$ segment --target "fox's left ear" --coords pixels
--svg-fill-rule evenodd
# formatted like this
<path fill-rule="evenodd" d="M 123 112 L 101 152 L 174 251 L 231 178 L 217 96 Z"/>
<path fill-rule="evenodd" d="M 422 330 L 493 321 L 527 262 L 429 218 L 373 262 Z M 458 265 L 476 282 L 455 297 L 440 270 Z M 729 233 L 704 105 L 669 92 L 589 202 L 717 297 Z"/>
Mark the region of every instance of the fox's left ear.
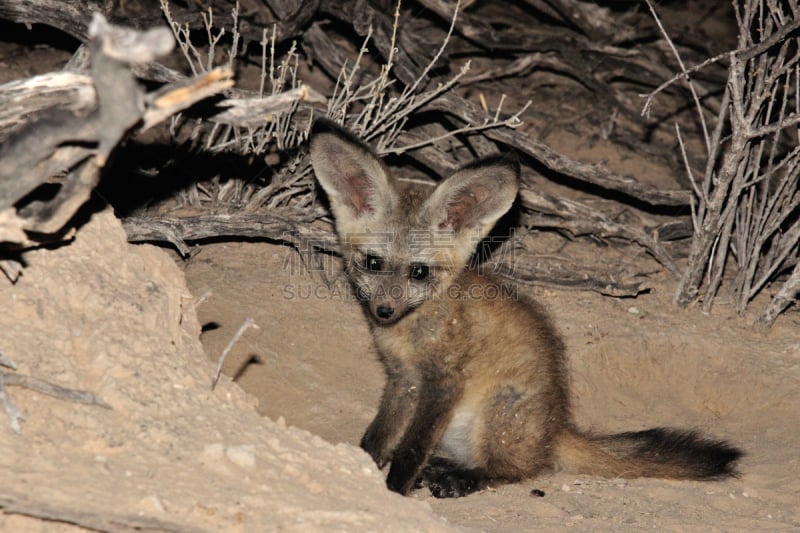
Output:
<path fill-rule="evenodd" d="M 424 208 L 434 230 L 452 230 L 456 235 L 468 233 L 479 238 L 484 238 L 495 224 L 510 208 L 517 194 L 520 169 L 518 160 L 504 156 L 498 156 L 477 161 L 463 168 L 439 184 L 425 203 Z"/>

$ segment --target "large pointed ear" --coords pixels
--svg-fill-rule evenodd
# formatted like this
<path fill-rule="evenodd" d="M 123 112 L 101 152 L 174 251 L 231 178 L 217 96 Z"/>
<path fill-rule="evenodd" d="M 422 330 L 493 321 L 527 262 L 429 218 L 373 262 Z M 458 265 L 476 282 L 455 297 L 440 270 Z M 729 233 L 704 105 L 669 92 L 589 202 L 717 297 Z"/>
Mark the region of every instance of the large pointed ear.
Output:
<path fill-rule="evenodd" d="M 482 239 L 487 235 L 499 218 L 509 210 L 517 194 L 519 174 L 519 162 L 512 158 L 498 156 L 477 161 L 463 168 L 439 184 L 425 204 L 424 208 L 433 230 L 451 230 L 458 236 L 468 236 Z"/>
<path fill-rule="evenodd" d="M 327 119 L 317 119 L 312 127 L 310 141 L 311 162 L 317 179 L 327 194 L 338 225 L 343 225 L 365 216 L 383 217 L 396 203 L 397 194 L 392 186 L 388 172 L 379 159 L 358 138 Z"/>

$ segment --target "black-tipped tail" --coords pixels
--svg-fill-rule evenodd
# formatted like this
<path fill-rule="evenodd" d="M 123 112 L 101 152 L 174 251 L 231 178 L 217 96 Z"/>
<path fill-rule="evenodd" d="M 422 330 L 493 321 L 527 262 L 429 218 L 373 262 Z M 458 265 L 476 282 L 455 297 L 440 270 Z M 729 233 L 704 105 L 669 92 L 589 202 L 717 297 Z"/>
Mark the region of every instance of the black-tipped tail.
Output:
<path fill-rule="evenodd" d="M 724 441 L 706 438 L 697 432 L 664 428 L 655 428 L 647 430 L 600 436 L 584 434 L 576 431 L 570 432 L 560 439 L 557 448 L 557 462 L 569 470 L 611 477 L 658 477 L 678 479 L 714 480 L 737 475 L 736 463 L 743 455 L 742 451 Z"/>
<path fill-rule="evenodd" d="M 715 440 L 704 437 L 695 431 L 685 431 L 666 428 L 655 428 L 636 432 L 629 432 L 603 437 L 597 440 L 603 447 L 613 451 L 621 449 L 625 451 L 630 450 L 631 455 L 640 461 L 666 467 L 675 473 L 674 477 L 709 480 L 736 475 L 735 464 L 742 455 L 741 451 L 725 441 Z"/>

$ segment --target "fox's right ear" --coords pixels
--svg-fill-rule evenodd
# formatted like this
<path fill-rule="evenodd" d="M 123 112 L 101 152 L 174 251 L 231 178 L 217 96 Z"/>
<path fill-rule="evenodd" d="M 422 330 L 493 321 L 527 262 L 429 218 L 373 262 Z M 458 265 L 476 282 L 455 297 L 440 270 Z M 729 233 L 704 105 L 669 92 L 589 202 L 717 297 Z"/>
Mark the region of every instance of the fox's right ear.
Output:
<path fill-rule="evenodd" d="M 382 218 L 395 205 L 397 196 L 391 183 L 388 171 L 372 151 L 355 136 L 328 119 L 317 119 L 312 126 L 310 141 L 311 162 L 318 181 L 327 194 L 339 227 L 364 216 Z"/>

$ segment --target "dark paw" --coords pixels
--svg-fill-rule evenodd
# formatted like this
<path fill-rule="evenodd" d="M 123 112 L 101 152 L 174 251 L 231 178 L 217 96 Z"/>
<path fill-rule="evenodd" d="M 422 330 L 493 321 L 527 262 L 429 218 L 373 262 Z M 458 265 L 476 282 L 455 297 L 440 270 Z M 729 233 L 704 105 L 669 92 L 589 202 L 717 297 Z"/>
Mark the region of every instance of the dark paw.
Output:
<path fill-rule="evenodd" d="M 480 483 L 473 479 L 467 479 L 455 476 L 443 476 L 434 480 L 428 481 L 427 485 L 432 495 L 437 498 L 454 498 L 466 496 L 481 489 Z"/>
<path fill-rule="evenodd" d="M 428 487 L 434 497 L 439 498 L 451 498 L 462 497 L 485 488 L 487 479 L 481 470 L 461 468 L 447 461 L 435 460 L 423 471 L 419 481 L 419 485 Z"/>
<path fill-rule="evenodd" d="M 415 486 L 420 465 L 417 455 L 412 452 L 408 452 L 393 458 L 389 472 L 387 476 L 387 487 L 391 490 L 404 495 L 409 493 Z"/>

